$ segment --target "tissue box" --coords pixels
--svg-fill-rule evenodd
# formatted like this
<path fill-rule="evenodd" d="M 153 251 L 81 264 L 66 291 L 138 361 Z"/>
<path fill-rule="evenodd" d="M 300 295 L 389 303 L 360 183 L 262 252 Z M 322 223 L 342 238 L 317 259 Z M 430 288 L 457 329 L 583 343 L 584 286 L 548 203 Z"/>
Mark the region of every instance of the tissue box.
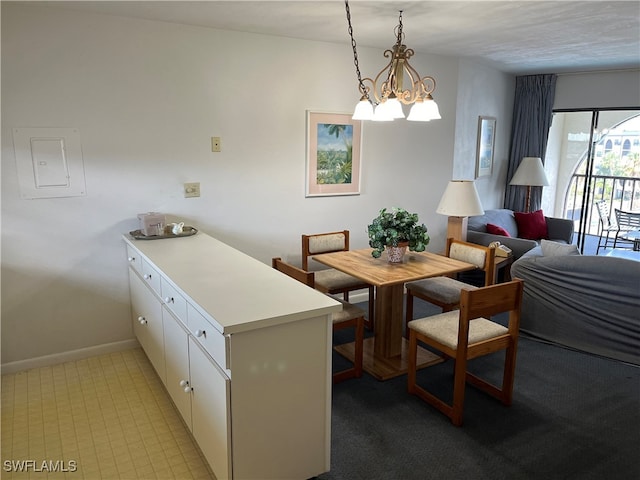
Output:
<path fill-rule="evenodd" d="M 155 236 L 164 234 L 164 229 L 166 222 L 166 217 L 164 214 L 156 212 L 149 212 L 147 213 L 138 214 L 138 218 L 140 221 L 140 229 L 145 236 Z"/>

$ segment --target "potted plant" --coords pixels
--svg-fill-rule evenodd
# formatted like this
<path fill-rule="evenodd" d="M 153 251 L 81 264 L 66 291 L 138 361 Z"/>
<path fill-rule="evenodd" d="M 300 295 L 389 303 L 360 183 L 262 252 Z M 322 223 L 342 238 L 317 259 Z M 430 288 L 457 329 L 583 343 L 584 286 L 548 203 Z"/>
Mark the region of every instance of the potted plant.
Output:
<path fill-rule="evenodd" d="M 425 250 L 430 240 L 426 226 L 419 223 L 418 215 L 414 213 L 410 213 L 404 209 L 400 208 L 394 208 L 389 211 L 384 207 L 368 226 L 369 245 L 373 247 L 372 256 L 379 259 L 386 247 L 400 247 L 402 252 L 398 260 L 397 255 L 390 251 L 389 257 L 389 261 L 393 263 L 402 262 L 402 256 L 407 247 L 412 251 L 421 252 Z"/>

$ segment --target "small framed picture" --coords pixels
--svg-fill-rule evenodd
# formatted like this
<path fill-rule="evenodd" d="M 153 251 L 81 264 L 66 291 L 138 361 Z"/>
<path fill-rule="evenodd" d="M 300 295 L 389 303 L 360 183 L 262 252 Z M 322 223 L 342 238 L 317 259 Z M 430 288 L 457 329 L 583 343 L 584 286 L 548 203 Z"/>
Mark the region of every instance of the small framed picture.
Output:
<path fill-rule="evenodd" d="M 478 124 L 477 152 L 476 159 L 476 170 L 475 177 L 477 178 L 487 176 L 491 176 L 492 172 L 495 140 L 496 118 L 484 116 L 480 116 Z"/>
<path fill-rule="evenodd" d="M 311 112 L 307 111 L 306 197 L 319 196 L 358 195 L 360 191 L 361 147 L 362 135 L 362 122 L 351 118 L 351 114 Z"/>

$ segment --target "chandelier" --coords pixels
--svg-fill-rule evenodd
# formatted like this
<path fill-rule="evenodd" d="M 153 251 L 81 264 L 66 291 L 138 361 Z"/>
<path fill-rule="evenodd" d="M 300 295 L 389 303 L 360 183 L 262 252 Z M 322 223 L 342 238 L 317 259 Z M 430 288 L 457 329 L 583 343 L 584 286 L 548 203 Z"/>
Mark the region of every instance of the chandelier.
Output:
<path fill-rule="evenodd" d="M 414 121 L 429 121 L 433 119 L 441 119 L 438 107 L 431 94 L 435 89 L 436 83 L 434 78 L 430 76 L 421 77 L 419 73 L 409 64 L 409 59 L 415 54 L 414 50 L 406 47 L 403 43 L 404 39 L 402 19 L 402 11 L 399 12 L 399 23 L 395 28 L 396 42 L 391 50 L 384 50 L 384 58 L 390 58 L 389 63 L 378 73 L 374 79 L 368 78 L 363 79 L 359 68 L 356 44 L 354 37 L 348 0 L 345 0 L 346 14 L 361 98 L 356 107 L 352 119 L 359 120 L 391 121 L 397 118 L 405 118 L 402 105 L 412 105 L 407 120 Z"/>

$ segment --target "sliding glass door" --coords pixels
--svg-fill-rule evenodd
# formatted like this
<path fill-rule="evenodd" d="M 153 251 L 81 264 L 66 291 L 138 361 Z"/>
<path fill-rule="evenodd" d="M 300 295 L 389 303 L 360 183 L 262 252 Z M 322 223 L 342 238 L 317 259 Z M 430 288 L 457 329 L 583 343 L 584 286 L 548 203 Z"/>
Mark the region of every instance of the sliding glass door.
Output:
<path fill-rule="evenodd" d="M 640 210 L 640 109 L 555 111 L 545 161 L 545 168 L 555 181 L 543 191 L 542 205 L 545 211 L 553 211 L 553 215 L 574 220 L 578 247 L 584 252 L 586 235 L 598 235 L 599 219 L 595 203 L 605 199 L 612 213 L 615 208 L 629 211 Z"/>

